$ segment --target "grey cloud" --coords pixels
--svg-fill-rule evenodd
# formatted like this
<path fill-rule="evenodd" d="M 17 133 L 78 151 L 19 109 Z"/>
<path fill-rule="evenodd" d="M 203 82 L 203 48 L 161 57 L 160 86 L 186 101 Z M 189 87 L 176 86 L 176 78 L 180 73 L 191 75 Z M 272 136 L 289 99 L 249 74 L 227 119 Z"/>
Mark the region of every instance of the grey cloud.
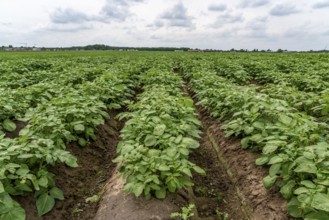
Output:
<path fill-rule="evenodd" d="M 131 15 L 131 14 L 128 7 L 127 8 L 127 3 L 124 1 L 107 1 L 101 12 L 101 16 L 99 18 L 100 21 L 104 21 L 108 19 L 113 20 L 123 21 L 128 17 Z"/>
<path fill-rule="evenodd" d="M 268 0 L 245 0 L 241 3 L 241 7 L 245 8 L 248 7 L 254 8 L 256 7 L 260 7 L 266 5 L 271 1 Z"/>
<path fill-rule="evenodd" d="M 151 28 L 154 30 L 161 28 L 165 26 L 165 24 L 162 20 L 158 19 L 156 20 L 151 24 L 146 25 L 146 27 Z"/>
<path fill-rule="evenodd" d="M 163 27 L 164 26 L 164 22 L 160 20 L 158 20 L 154 22 L 154 25 L 159 28 Z"/>
<path fill-rule="evenodd" d="M 51 21 L 54 23 L 62 24 L 75 23 L 82 23 L 90 20 L 89 16 L 83 13 L 70 8 L 65 9 L 57 8 L 50 16 Z"/>
<path fill-rule="evenodd" d="M 329 7 L 329 1 L 325 1 L 323 2 L 319 2 L 313 5 L 313 9 L 318 9 L 325 8 Z"/>
<path fill-rule="evenodd" d="M 98 21 L 107 23 L 113 21 L 113 20 L 118 21 L 124 21 L 129 17 L 133 15 L 129 9 L 130 9 L 131 4 L 136 3 L 140 3 L 144 1 L 145 0 L 107 0 L 101 11 L 99 16 L 95 17 L 95 20 L 99 20 Z"/>
<path fill-rule="evenodd" d="M 179 3 L 172 8 L 173 9 L 168 10 L 161 15 L 160 18 L 172 20 L 173 19 L 178 19 L 182 20 L 187 19 L 187 13 L 186 15 L 187 10 L 182 3 Z"/>
<path fill-rule="evenodd" d="M 242 15 L 243 14 L 238 14 L 224 13 L 226 14 L 219 15 L 216 19 L 216 21 L 210 26 L 213 28 L 217 28 L 221 27 L 226 24 L 232 24 L 242 22 L 244 19 Z"/>
<path fill-rule="evenodd" d="M 194 25 L 192 21 L 194 17 L 192 17 L 187 14 L 187 10 L 182 3 L 178 3 L 172 8 L 162 13 L 154 23 L 153 26 L 157 27 L 161 27 L 165 26 L 170 27 L 192 28 L 194 27 Z"/>
<path fill-rule="evenodd" d="M 291 5 L 290 5 L 281 4 L 277 5 L 271 9 L 270 14 L 273 16 L 285 16 L 297 13 L 300 11 L 298 10 L 297 10 L 295 6 Z"/>
<path fill-rule="evenodd" d="M 175 19 L 170 21 L 170 26 L 175 27 L 187 27 L 185 28 L 191 27 L 193 26 L 192 22 L 188 20 L 177 20 Z"/>
<path fill-rule="evenodd" d="M 224 4 L 212 4 L 208 6 L 208 10 L 211 11 L 221 11 L 219 12 L 224 11 L 227 9 L 227 6 Z"/>
<path fill-rule="evenodd" d="M 54 11 L 50 16 L 52 22 L 56 24 L 84 23 L 90 21 L 96 21 L 106 23 L 113 21 L 124 21 L 133 14 L 129 11 L 131 4 L 143 2 L 143 0 L 107 0 L 105 4 L 99 13 L 95 15 L 88 15 L 70 8 L 64 9 L 59 8 Z"/>

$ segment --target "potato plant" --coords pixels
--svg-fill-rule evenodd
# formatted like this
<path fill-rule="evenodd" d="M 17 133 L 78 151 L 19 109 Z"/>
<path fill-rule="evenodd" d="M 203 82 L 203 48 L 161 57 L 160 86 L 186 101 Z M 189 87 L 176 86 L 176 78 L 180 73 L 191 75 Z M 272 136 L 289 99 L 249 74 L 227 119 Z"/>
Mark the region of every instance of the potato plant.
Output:
<path fill-rule="evenodd" d="M 128 119 L 124 127 L 121 132 L 122 140 L 119 144 L 117 150 L 119 155 L 114 161 L 120 163 L 120 171 L 126 179 L 125 190 L 133 193 L 137 196 L 144 194 L 145 197 L 149 198 L 153 195 L 160 199 L 165 198 L 167 192 L 175 192 L 182 188 L 193 185 L 190 179 L 192 175 L 191 169 L 199 173 L 205 172 L 187 159 L 191 150 L 199 147 L 198 139 L 199 137 L 201 124 L 196 117 L 193 101 L 189 98 L 183 96 L 182 89 L 182 79 L 178 76 L 170 72 L 157 69 L 151 69 L 141 75 L 140 83 L 144 85 L 143 89 L 143 93 L 138 96 L 138 101 L 129 106 L 130 112 L 122 113 L 119 117 Z"/>

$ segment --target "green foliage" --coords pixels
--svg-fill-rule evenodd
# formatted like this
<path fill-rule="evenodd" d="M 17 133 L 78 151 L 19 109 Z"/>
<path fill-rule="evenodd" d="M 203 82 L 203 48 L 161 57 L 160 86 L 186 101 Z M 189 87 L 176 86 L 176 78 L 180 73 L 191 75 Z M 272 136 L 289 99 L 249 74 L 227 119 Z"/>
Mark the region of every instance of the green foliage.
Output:
<path fill-rule="evenodd" d="M 190 204 L 186 207 L 182 207 L 181 212 L 177 212 L 171 213 L 170 217 L 174 218 L 177 217 L 181 218 L 183 220 L 188 220 L 189 218 L 194 216 L 193 209 L 195 209 L 195 205 L 194 204 Z"/>
<path fill-rule="evenodd" d="M 195 113 L 192 100 L 182 95 L 182 79 L 170 72 L 152 69 L 142 74 L 140 80 L 144 87 L 144 92 L 140 94 L 136 103 L 129 106 L 130 112 L 123 113 L 118 117 L 128 119 L 124 127 L 121 132 L 122 140 L 118 145 L 117 149 L 119 156 L 113 161 L 120 162 L 121 167 L 120 170 L 126 179 L 125 190 L 139 196 L 144 192 L 144 196 L 148 198 L 153 195 L 160 199 L 165 198 L 167 191 L 171 192 L 175 192 L 181 188 L 193 185 L 190 179 L 192 176 L 191 170 L 200 173 L 205 173 L 202 169 L 187 160 L 190 150 L 199 147 L 199 143 L 194 139 L 199 137 L 199 128 L 201 124 L 197 119 Z"/>
<path fill-rule="evenodd" d="M 216 210 L 216 214 L 219 219 L 222 220 L 228 220 L 229 218 L 229 217 L 228 213 L 220 211 L 220 210 L 218 207 Z"/>
<path fill-rule="evenodd" d="M 12 200 L 8 193 L 3 192 L 1 193 L 0 194 L 0 213 L 1 213 L 0 217 L 1 219 L 10 220 L 25 220 L 26 215 L 25 214 L 25 210 L 22 208 L 20 206 L 16 201 Z"/>
<path fill-rule="evenodd" d="M 106 64 L 99 68 L 97 61 L 93 67 L 83 64 L 86 60 L 80 61 L 77 59 L 69 61 L 76 64 L 71 71 L 65 70 L 66 64 L 56 61 L 50 65 L 41 61 L 23 62 L 0 77 L 1 90 L 0 105 L 0 192 L 5 198 L 5 202 L 0 210 L 0 219 L 24 219 L 24 211 L 19 205 L 11 199 L 12 195 L 25 195 L 34 191 L 38 214 L 41 216 L 49 212 L 53 207 L 56 200 L 63 200 L 64 196 L 61 190 L 56 187 L 53 175 L 47 170 L 48 166 L 53 166 L 59 163 L 64 163 L 70 167 L 78 167 L 77 160 L 66 148 L 67 143 L 75 141 L 82 146 L 86 146 L 90 140 L 95 140 L 97 126 L 103 124 L 109 117 L 107 110 L 112 108 L 116 109 L 126 105 L 133 93 L 131 89 L 137 84 L 137 77 L 129 75 L 139 73 L 139 68 L 122 66 L 122 64 L 112 65 L 110 71 Z M 5 138 L 2 131 L 13 132 L 16 128 L 14 121 L 24 121 L 29 123 L 19 133 L 18 137 L 13 139 Z M 17 82 L 23 82 L 19 86 Z"/>
<path fill-rule="evenodd" d="M 289 200 L 288 207 L 289 212 L 293 217 L 320 216 L 324 214 L 321 212 L 329 212 L 326 207 L 327 199 L 326 195 L 328 184 L 328 176 L 329 170 L 327 166 L 329 161 L 328 124 L 319 122 L 314 118 L 297 111 L 297 110 L 284 100 L 276 99 L 269 95 L 257 92 L 256 87 L 251 87 L 239 86 L 226 79 L 219 76 L 214 72 L 198 70 L 194 72 L 183 73 L 189 79 L 191 89 L 199 100 L 198 104 L 210 111 L 212 116 L 225 121 L 222 127 L 228 137 L 233 135 L 242 137 L 241 146 L 255 151 L 259 151 L 263 154 L 256 162 L 257 165 L 269 165 L 269 175 L 263 179 L 263 183 L 266 188 L 269 188 L 276 184 L 281 188 L 280 191 L 285 198 Z"/>
<path fill-rule="evenodd" d="M 183 96 L 182 88 L 183 82 L 179 76 L 171 71 L 183 73 L 188 80 L 195 97 L 199 100 L 198 104 L 209 110 L 214 118 L 218 118 L 225 122 L 223 128 L 227 136 L 237 136 L 242 138 L 241 147 L 262 153 L 256 164 L 269 167 L 269 174 L 264 179 L 264 185 L 268 187 L 275 185 L 279 186 L 281 194 L 288 200 L 288 210 L 292 216 L 301 216 L 305 219 L 328 219 L 327 197 L 329 184 L 328 175 L 328 131 L 329 93 L 328 56 L 323 54 L 277 54 L 203 53 L 149 54 L 137 52 L 131 53 L 116 53 L 84 52 L 80 51 L 60 53 L 11 53 L 1 54 L 0 65 L 0 175 L 0 219 L 25 219 L 25 212 L 10 196 L 23 195 L 34 192 L 38 203 L 39 214 L 47 213 L 56 201 L 64 198 L 60 190 L 56 188 L 53 176 L 46 168 L 62 162 L 71 167 L 78 167 L 77 159 L 66 150 L 66 143 L 76 142 L 83 147 L 96 138 L 97 127 L 109 118 L 108 109 L 130 109 L 129 113 L 122 114 L 128 121 L 122 132 L 123 141 L 118 146 L 119 157 L 114 161 L 122 161 L 122 170 L 127 178 L 126 189 L 137 195 L 153 195 L 163 199 L 168 192 L 173 192 L 182 187 L 191 185 L 192 170 L 201 173 L 205 172 L 187 160 L 190 150 L 198 147 L 198 142 L 200 123 L 195 116 L 192 100 Z M 22 121 L 29 124 L 19 132 L 19 136 L 13 139 L 6 138 L 5 134 L 11 134 Z M 142 85 L 144 92 L 138 96 L 136 103 L 130 104 L 134 89 L 138 84 Z"/>

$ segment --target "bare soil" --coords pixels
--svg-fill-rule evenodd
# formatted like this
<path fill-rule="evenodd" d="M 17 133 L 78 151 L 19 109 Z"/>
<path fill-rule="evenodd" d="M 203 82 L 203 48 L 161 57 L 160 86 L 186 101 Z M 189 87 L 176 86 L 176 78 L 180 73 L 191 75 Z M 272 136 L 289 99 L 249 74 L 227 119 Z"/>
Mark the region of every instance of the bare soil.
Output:
<path fill-rule="evenodd" d="M 236 191 L 236 189 L 222 164 L 219 161 L 211 139 L 207 132 L 211 123 L 207 120 L 202 120 L 203 127 L 202 132 L 202 136 L 200 142 L 201 146 L 190 155 L 190 160 L 207 171 L 205 177 L 196 173 L 193 173 L 193 183 L 194 181 L 192 200 L 197 207 L 198 215 L 198 219 L 214 219 L 219 220 L 224 219 L 224 214 L 228 215 L 229 219 L 240 220 L 249 219 L 248 214 L 244 211 L 245 207 Z"/>
<path fill-rule="evenodd" d="M 152 198 L 148 200 L 142 197 L 137 198 L 133 195 L 127 193 L 123 191 L 123 187 L 125 182 L 118 173 L 109 180 L 104 194 L 100 203 L 99 209 L 96 215 L 95 220 L 168 220 L 174 218 L 170 218 L 170 214 L 174 212 L 179 212 L 181 207 L 186 205 L 187 203 L 184 197 L 182 197 L 179 193 L 173 194 L 175 193 L 168 194 L 164 200 L 160 200 L 155 198 Z"/>
<path fill-rule="evenodd" d="M 253 79 L 249 81 L 249 85 L 250 84 L 258 86 L 263 86 L 265 85 L 259 82 L 254 79 Z"/>

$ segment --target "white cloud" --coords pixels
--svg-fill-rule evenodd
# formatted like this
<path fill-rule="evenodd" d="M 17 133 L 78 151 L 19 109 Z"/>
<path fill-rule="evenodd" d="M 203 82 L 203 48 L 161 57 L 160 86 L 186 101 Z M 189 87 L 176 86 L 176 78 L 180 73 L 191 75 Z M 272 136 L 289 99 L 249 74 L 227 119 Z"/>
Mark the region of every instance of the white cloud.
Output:
<path fill-rule="evenodd" d="M 327 8 L 329 7 L 329 1 L 327 0 L 328 1 L 319 2 L 314 4 L 313 7 L 314 9 L 318 9 Z"/>
<path fill-rule="evenodd" d="M 193 21 L 192 23 L 193 17 L 188 15 L 187 9 L 181 2 L 171 7 L 173 8 L 168 9 L 162 13 L 160 15 L 156 21 L 154 23 L 155 26 L 160 28 L 164 26 L 169 27 L 189 28 L 193 28 L 194 26 Z"/>
<path fill-rule="evenodd" d="M 130 15 L 131 17 L 131 13 L 129 10 L 129 6 L 127 1 L 113 0 L 107 0 L 105 5 L 102 8 L 100 15 L 100 20 L 105 20 L 103 21 L 110 20 L 123 21 L 127 19 Z"/>
<path fill-rule="evenodd" d="M 2 1 L 0 9 L 0 46 L 9 44 L 20 46 L 19 42 L 25 42 L 29 45 L 48 46 L 65 46 L 95 44 L 97 43 L 124 46 L 186 46 L 194 48 L 209 48 L 224 49 L 237 48 L 254 49 L 254 48 L 275 50 L 279 48 L 296 50 L 323 49 L 329 40 L 329 24 L 325 21 L 329 20 L 329 15 L 325 9 L 329 7 L 329 0 L 319 0 L 312 2 L 305 0 L 294 1 L 294 5 L 286 0 L 277 1 L 271 0 L 234 0 L 228 1 L 202 0 L 159 0 L 155 1 L 147 0 L 49 0 L 45 1 L 39 0 L 21 1 L 18 8 L 17 1 Z"/>
<path fill-rule="evenodd" d="M 268 4 L 269 4 L 270 1 L 268 0 L 245 0 L 241 3 L 241 7 L 247 8 L 248 7 L 254 8 L 264 6 Z"/>
<path fill-rule="evenodd" d="M 208 10 L 211 11 L 221 11 L 219 12 L 224 11 L 227 9 L 227 6 L 224 4 L 212 4 L 208 6 Z"/>
<path fill-rule="evenodd" d="M 285 16 L 297 13 L 300 11 L 295 7 L 297 6 L 286 4 L 279 4 L 277 5 L 271 9 L 270 14 L 273 16 Z"/>
<path fill-rule="evenodd" d="M 83 13 L 70 8 L 63 9 L 61 8 L 57 8 L 50 16 L 52 22 L 55 23 L 61 24 L 74 23 L 83 23 L 89 20 L 90 20 L 89 16 Z"/>

